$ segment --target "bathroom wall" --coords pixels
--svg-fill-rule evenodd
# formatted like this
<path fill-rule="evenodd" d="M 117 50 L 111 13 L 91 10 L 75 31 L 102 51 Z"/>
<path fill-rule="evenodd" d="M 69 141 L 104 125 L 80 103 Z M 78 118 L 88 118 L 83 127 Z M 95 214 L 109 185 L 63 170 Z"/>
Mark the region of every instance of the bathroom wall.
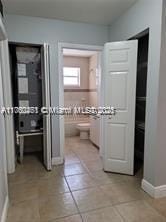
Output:
<path fill-rule="evenodd" d="M 69 86 L 65 86 L 64 92 L 64 102 L 65 106 L 72 105 L 79 105 L 77 106 L 84 105 L 89 105 L 89 58 L 84 57 L 80 57 L 64 56 L 64 60 L 63 61 L 64 67 L 80 67 L 80 87 Z"/>
<path fill-rule="evenodd" d="M 64 89 L 64 103 L 65 107 L 75 107 L 73 106 L 82 107 L 89 106 L 89 58 L 85 57 L 65 56 L 64 55 L 63 62 L 63 66 L 66 67 L 80 67 L 80 87 L 70 86 L 65 86 Z M 68 115 L 70 116 L 65 116 L 65 135 L 68 136 L 75 136 L 79 134 L 79 132 L 76 127 L 77 123 L 82 122 L 86 122 L 88 121 L 87 116 L 81 115 L 73 115 L 75 116 Z"/>
<path fill-rule="evenodd" d="M 98 105 L 98 95 L 97 91 L 98 75 L 98 53 L 94 54 L 94 55 L 90 57 L 89 62 L 89 102 L 90 106 L 94 106 L 97 107 Z"/>

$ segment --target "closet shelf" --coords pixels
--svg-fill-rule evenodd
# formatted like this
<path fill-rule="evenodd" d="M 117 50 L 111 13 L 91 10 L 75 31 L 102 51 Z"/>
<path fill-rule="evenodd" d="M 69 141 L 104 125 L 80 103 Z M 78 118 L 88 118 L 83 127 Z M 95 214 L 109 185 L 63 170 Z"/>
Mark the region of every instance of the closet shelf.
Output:
<path fill-rule="evenodd" d="M 137 101 L 146 101 L 146 97 L 137 97 Z"/>

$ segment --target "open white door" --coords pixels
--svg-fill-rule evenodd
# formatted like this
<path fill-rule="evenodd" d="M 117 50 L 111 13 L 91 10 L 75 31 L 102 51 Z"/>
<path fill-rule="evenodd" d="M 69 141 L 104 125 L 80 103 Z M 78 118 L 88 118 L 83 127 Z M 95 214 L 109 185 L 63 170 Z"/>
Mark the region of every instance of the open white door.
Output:
<path fill-rule="evenodd" d="M 106 43 L 104 47 L 104 72 L 103 76 L 104 80 L 103 82 L 104 98 L 104 105 L 114 107 L 117 111 L 115 116 L 104 116 L 103 126 L 103 137 L 102 139 L 103 143 L 104 157 L 103 155 L 104 169 L 105 171 L 133 175 L 134 173 L 134 140 L 135 118 L 136 82 L 137 55 L 138 43 L 136 39 L 135 41 L 126 41 L 122 42 Z"/>
<path fill-rule="evenodd" d="M 50 72 L 49 53 L 49 48 L 48 44 L 44 44 L 42 49 L 43 63 L 43 91 L 42 89 L 43 95 L 42 94 L 43 99 L 43 107 L 49 108 L 50 106 Z M 47 170 L 51 170 L 52 169 L 51 158 L 51 123 L 50 114 L 46 115 L 43 115 L 43 144 L 44 164 Z"/>

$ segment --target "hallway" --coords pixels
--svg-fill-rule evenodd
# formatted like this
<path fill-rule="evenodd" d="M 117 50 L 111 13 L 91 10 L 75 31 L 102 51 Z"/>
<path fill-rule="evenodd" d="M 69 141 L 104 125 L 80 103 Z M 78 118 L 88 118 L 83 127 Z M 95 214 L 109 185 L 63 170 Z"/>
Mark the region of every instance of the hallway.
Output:
<path fill-rule="evenodd" d="M 103 172 L 101 160 L 99 156 L 99 151 L 88 141 L 80 141 L 79 137 L 66 138 L 65 153 L 65 162 L 64 166 L 55 166 L 51 172 L 47 172 L 41 164 L 37 157 L 30 155 L 25 155 L 25 159 L 23 165 L 18 165 L 16 172 L 14 175 L 9 176 L 9 181 L 10 205 L 7 222 L 94 222 L 135 222 L 139 221 L 154 222 L 162 222 L 166 221 L 166 198 L 155 200 L 151 198 L 144 192 L 140 189 L 141 179 L 141 172 L 133 177 L 122 175 L 107 173 Z"/>

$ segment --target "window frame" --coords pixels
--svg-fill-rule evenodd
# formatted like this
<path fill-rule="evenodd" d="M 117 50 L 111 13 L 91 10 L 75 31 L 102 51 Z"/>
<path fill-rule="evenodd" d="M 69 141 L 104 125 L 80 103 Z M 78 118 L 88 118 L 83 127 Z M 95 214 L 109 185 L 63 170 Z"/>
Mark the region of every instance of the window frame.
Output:
<path fill-rule="evenodd" d="M 80 80 L 81 74 L 81 69 L 82 68 L 78 67 L 64 66 L 63 69 L 63 83 L 64 87 L 80 87 L 81 85 L 81 78 Z M 77 69 L 77 75 L 71 75 L 73 74 L 69 75 L 65 75 L 64 73 L 64 70 L 65 68 L 72 69 Z M 72 78 L 74 78 L 74 76 L 77 80 L 78 84 L 65 84 L 65 79 L 64 81 L 65 77 Z"/>

